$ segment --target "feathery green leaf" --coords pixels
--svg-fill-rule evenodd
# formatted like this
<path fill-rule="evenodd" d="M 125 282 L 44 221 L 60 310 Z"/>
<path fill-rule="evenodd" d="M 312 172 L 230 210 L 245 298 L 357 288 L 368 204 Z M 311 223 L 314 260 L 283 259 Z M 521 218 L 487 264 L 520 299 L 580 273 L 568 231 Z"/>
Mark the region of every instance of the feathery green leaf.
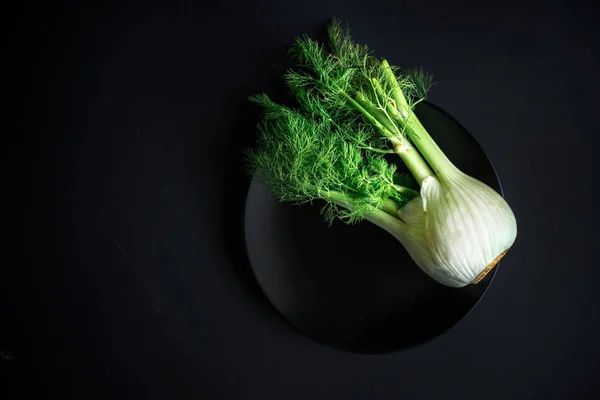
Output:
<path fill-rule="evenodd" d="M 324 45 L 305 35 L 298 38 L 290 49 L 290 54 L 298 66 L 287 72 L 284 78 L 298 104 L 295 109 L 274 102 L 265 94 L 251 97 L 251 101 L 260 105 L 265 114 L 258 128 L 259 134 L 258 147 L 247 152 L 248 168 L 261 179 L 281 201 L 300 203 L 322 200 L 326 203 L 322 210 L 328 222 L 338 218 L 350 223 L 361 220 L 368 212 L 382 208 L 391 201 L 399 207 L 418 194 L 414 178 L 397 173 L 395 166 L 382 157 L 391 151 L 390 140 L 395 144 L 407 139 L 404 134 L 405 119 L 415 105 L 424 98 L 432 80 L 420 70 L 405 70 L 393 67 L 373 56 L 367 46 L 356 44 L 351 38 L 349 28 L 336 19 L 328 25 L 329 45 Z"/>
<path fill-rule="evenodd" d="M 274 102 L 265 94 L 251 97 L 251 101 L 260 105 L 264 111 L 264 118 L 258 126 L 260 135 L 257 148 L 247 151 L 247 161 L 250 172 L 255 173 L 271 190 L 279 200 L 297 203 L 311 202 L 318 199 L 326 201 L 326 205 L 322 211 L 329 222 L 338 218 L 350 223 L 359 222 L 370 210 L 381 209 L 386 199 L 392 200 L 400 207 L 415 196 L 399 193 L 394 186 L 398 178 L 395 165 L 388 163 L 379 153 L 361 150 L 348 138 L 354 138 L 353 129 L 360 127 L 354 120 L 335 122 L 325 108 L 293 109 Z M 350 208 L 339 206 L 344 202 L 350 204 Z"/>

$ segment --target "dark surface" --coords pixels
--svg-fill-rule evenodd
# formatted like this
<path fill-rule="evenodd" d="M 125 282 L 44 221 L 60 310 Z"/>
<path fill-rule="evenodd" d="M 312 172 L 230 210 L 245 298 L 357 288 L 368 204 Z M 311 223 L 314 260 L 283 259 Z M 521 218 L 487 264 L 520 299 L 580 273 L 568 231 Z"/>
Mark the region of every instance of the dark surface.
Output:
<path fill-rule="evenodd" d="M 487 289 L 500 265 L 495 268 L 479 283 L 461 288 L 451 288 L 436 282 L 419 269 L 399 242 L 384 230 L 368 222 L 349 226 L 339 221 L 329 226 L 318 211 L 324 205 L 319 202 L 299 206 L 277 201 L 260 181 L 254 178 L 249 189 L 244 212 L 244 236 L 250 265 L 263 292 L 284 318 L 309 337 L 336 348 L 361 353 L 382 353 L 400 350 L 425 343 L 453 327 L 475 306 Z M 491 163 L 473 137 L 451 116 L 428 102 L 421 102 L 414 110 L 424 126 L 444 152 L 459 169 L 485 183 L 502 195 L 500 183 Z M 400 171 L 408 174 L 408 169 L 398 160 Z M 398 161 L 395 155 L 389 161 Z"/>
<path fill-rule="evenodd" d="M 598 394 L 600 316 L 598 307 L 596 149 L 598 138 L 599 41 L 596 6 L 568 2 L 540 7 L 524 4 L 474 2 L 388 1 L 289 2 L 269 0 L 207 5 L 196 1 L 141 1 L 23 4 L 23 13 L 4 12 L 4 55 L 7 109 L 1 154 L 3 256 L 0 273 L 0 343 L 16 359 L 1 364 L 3 398 L 284 399 L 437 399 L 444 398 L 529 399 L 592 399 Z M 349 21 L 356 37 L 396 64 L 421 65 L 437 78 L 429 99 L 454 116 L 472 133 L 494 164 L 519 223 L 519 236 L 478 307 L 453 329 L 426 345 L 390 355 L 356 355 L 317 344 L 291 328 L 268 304 L 252 282 L 240 250 L 240 217 L 247 184 L 238 170 L 241 146 L 251 143 L 255 112 L 245 100 L 249 94 L 278 88 L 285 63 L 285 48 L 298 33 L 318 34 L 332 14 Z"/>

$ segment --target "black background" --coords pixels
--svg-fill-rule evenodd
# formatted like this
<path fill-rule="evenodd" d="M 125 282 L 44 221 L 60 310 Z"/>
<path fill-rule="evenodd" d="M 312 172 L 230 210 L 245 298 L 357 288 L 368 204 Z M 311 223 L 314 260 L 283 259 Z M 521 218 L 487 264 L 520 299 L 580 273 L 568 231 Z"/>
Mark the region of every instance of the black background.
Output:
<path fill-rule="evenodd" d="M 567 1 L 539 6 L 527 2 L 337 1 L 259 1 L 212 3 L 185 1 L 60 2 L 23 4 L 21 11 L 4 12 L 3 45 L 5 122 L 1 146 L 2 232 L 0 343 L 15 359 L 1 364 L 3 398 L 41 398 L 380 399 L 480 398 L 497 399 L 592 398 L 597 395 L 600 343 L 596 256 L 597 249 L 596 148 L 598 141 L 599 38 L 596 7 Z M 239 218 L 246 182 L 239 169 L 241 147 L 252 142 L 255 113 L 245 99 L 251 93 L 280 90 L 286 47 L 299 34 L 319 35 L 332 15 L 349 21 L 356 40 L 368 44 L 395 64 L 421 65 L 437 78 L 429 100 L 452 114 L 473 134 L 493 162 L 519 223 L 519 236 L 481 303 L 455 328 L 425 346 L 387 355 L 355 355 L 317 344 L 297 332 L 273 312 L 252 281 L 240 248 Z"/>

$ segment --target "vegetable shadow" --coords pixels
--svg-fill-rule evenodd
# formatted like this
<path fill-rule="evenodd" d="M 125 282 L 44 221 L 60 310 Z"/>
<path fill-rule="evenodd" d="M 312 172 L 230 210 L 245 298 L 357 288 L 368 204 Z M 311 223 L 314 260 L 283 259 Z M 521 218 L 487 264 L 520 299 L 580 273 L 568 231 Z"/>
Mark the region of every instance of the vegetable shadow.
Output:
<path fill-rule="evenodd" d="M 229 125 L 225 127 L 222 136 L 225 143 L 221 143 L 223 151 L 218 164 L 222 166 L 222 182 L 227 182 L 220 197 L 223 201 L 221 220 L 222 224 L 222 240 L 227 258 L 239 282 L 254 299 L 269 303 L 260 287 L 252 269 L 248 255 L 244 235 L 244 215 L 247 196 L 252 179 L 250 172 L 245 167 L 245 152 L 255 144 L 257 137 L 257 125 L 260 119 L 260 108 L 248 100 L 249 96 L 265 92 L 276 101 L 289 102 L 289 95 L 282 77 L 285 71 L 292 66 L 287 56 L 288 46 L 277 46 L 256 53 L 255 59 L 250 61 L 257 72 L 257 76 L 247 80 L 230 93 L 227 98 L 232 100 L 223 106 L 230 116 Z"/>

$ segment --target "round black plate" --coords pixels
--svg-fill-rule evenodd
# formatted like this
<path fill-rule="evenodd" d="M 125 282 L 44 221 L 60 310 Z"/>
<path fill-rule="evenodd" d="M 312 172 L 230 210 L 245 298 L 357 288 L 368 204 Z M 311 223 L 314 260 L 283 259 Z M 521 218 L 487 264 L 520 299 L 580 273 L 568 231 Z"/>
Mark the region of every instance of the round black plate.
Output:
<path fill-rule="evenodd" d="M 401 244 L 385 231 L 366 221 L 352 226 L 337 222 L 330 227 L 319 214 L 321 203 L 302 205 L 279 203 L 261 183 L 254 179 L 249 188 L 244 218 L 245 238 L 250 263 L 260 286 L 277 310 L 296 328 L 313 339 L 348 351 L 374 353 L 387 352 L 421 344 L 448 330 L 466 315 L 477 303 L 490 283 L 497 267 L 479 284 L 456 289 L 443 286 L 425 275 L 410 258 Z M 417 114 L 434 139 L 451 160 L 466 173 L 479 179 L 501 193 L 500 183 L 491 163 L 473 137 L 452 117 L 431 103 L 423 102 L 416 109 Z"/>

